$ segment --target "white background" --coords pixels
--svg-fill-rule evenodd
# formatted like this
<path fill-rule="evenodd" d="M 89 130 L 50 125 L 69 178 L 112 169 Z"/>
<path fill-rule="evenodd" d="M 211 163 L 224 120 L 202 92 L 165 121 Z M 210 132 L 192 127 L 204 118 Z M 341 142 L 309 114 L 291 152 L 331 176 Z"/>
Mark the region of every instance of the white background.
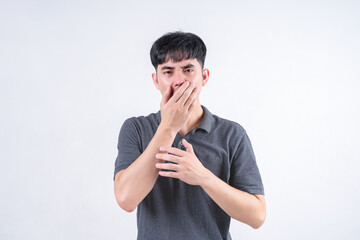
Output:
<path fill-rule="evenodd" d="M 230 231 L 234 239 L 360 239 L 360 192 L 359 140 L 360 104 L 359 93 L 360 67 L 360 1 L 182 1 L 128 1 L 1 1 L 0 6 L 0 179 L 0 239 L 136 239 L 136 211 L 128 214 L 117 206 L 113 192 L 113 174 L 118 133 L 124 120 L 132 116 L 146 115 L 159 109 L 160 94 L 153 85 L 151 78 L 153 70 L 149 56 L 150 47 L 157 38 L 169 31 L 181 30 L 197 33 L 209 48 L 205 66 L 210 69 L 210 79 L 201 96 L 201 101 L 212 113 L 239 122 L 247 131 L 252 143 L 264 183 L 267 203 L 267 218 L 265 224 L 258 230 L 232 219 Z"/>

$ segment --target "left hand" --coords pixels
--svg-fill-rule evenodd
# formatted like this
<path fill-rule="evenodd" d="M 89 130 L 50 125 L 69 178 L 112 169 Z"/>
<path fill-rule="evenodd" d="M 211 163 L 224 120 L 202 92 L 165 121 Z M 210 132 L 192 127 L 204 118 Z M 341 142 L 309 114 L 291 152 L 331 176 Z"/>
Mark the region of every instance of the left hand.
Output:
<path fill-rule="evenodd" d="M 175 172 L 167 171 L 160 171 L 159 174 L 164 177 L 168 177 L 177 178 L 186 183 L 192 185 L 200 185 L 208 175 L 209 170 L 205 168 L 196 156 L 193 150 L 192 145 L 183 138 L 183 144 L 187 150 L 185 151 L 177 148 L 169 147 L 160 147 L 161 153 L 156 154 L 156 158 L 162 160 L 169 161 L 173 163 L 157 163 L 156 168 L 160 170 L 163 169 L 176 171 Z"/>

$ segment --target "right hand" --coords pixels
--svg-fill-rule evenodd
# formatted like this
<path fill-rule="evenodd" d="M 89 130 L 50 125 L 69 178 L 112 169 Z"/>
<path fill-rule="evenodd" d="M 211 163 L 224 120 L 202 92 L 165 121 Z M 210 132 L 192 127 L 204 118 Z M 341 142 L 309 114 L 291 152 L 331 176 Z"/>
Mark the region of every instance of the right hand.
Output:
<path fill-rule="evenodd" d="M 171 86 L 168 87 L 164 93 L 162 100 L 160 104 L 161 112 L 161 125 L 170 130 L 177 132 L 182 128 L 186 126 L 187 122 L 190 120 L 196 101 L 197 101 L 196 96 L 197 89 L 189 82 L 185 81 L 177 90 L 171 97 Z"/>

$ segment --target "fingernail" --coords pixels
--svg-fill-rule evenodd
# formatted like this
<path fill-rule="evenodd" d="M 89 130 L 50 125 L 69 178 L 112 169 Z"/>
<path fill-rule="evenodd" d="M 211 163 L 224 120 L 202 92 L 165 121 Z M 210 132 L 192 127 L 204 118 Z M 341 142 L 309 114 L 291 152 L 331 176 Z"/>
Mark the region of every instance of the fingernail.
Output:
<path fill-rule="evenodd" d="M 164 151 L 166 149 L 164 147 L 160 147 L 159 149 L 160 151 Z"/>
<path fill-rule="evenodd" d="M 159 158 L 160 157 L 159 154 L 156 154 L 156 158 Z"/>

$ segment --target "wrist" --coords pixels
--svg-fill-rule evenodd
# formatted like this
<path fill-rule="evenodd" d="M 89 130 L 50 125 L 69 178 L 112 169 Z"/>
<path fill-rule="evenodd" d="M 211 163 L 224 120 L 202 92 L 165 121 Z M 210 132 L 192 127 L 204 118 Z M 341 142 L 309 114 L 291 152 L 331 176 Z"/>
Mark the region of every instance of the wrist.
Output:
<path fill-rule="evenodd" d="M 204 174 L 199 185 L 205 190 L 208 186 L 212 184 L 212 180 L 215 175 L 208 169 L 205 168 Z"/>
<path fill-rule="evenodd" d="M 166 133 L 171 135 L 175 137 L 178 131 L 178 130 L 166 125 L 165 125 L 162 121 L 158 127 L 158 131 Z"/>

